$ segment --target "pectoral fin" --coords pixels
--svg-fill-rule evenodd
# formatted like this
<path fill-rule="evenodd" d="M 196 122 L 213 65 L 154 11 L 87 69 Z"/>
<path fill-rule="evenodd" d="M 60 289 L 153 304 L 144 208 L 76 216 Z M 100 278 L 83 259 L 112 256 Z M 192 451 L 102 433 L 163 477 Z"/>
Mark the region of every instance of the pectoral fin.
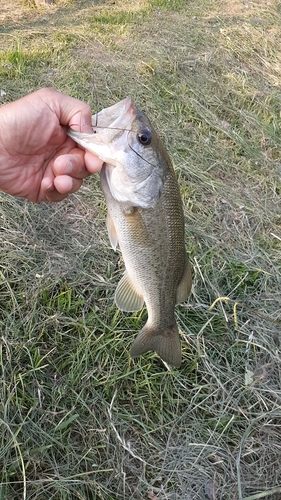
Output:
<path fill-rule="evenodd" d="M 118 284 L 115 293 L 115 301 L 116 305 L 119 309 L 127 312 L 131 312 L 138 311 L 142 308 L 144 304 L 144 300 L 142 296 L 136 291 L 126 271 Z"/>
<path fill-rule="evenodd" d="M 126 219 L 126 223 L 132 239 L 132 244 L 142 247 L 147 248 L 150 243 L 150 239 L 148 230 L 144 219 L 138 207 L 128 206 L 123 206 L 123 213 Z"/>
<path fill-rule="evenodd" d="M 186 253 L 185 262 L 185 266 L 183 275 L 181 281 L 178 286 L 177 291 L 176 299 L 177 303 L 180 303 L 185 301 L 188 297 L 190 293 L 192 284 L 191 268 L 187 254 Z"/>
<path fill-rule="evenodd" d="M 118 239 L 117 234 L 114 223 L 112 219 L 108 213 L 107 212 L 106 224 L 109 238 L 111 245 L 115 252 L 116 251 L 118 243 Z"/>

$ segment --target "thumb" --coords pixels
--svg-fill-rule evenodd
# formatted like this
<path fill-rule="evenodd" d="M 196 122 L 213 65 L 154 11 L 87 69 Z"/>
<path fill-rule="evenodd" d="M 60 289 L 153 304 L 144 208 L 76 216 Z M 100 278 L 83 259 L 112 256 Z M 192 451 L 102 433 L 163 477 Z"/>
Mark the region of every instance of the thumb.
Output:
<path fill-rule="evenodd" d="M 56 112 L 61 124 L 69 127 L 76 131 L 80 132 L 89 133 L 93 133 L 91 124 L 91 120 L 92 112 L 90 106 L 84 102 L 57 91 L 53 89 L 48 89 L 51 90 L 53 103 L 55 103 L 56 107 Z"/>
<path fill-rule="evenodd" d="M 72 130 L 85 133 L 89 133 L 89 134 L 93 133 L 93 130 L 91 124 L 91 117 L 92 115 L 90 106 L 86 105 L 85 104 L 85 108 L 78 111 L 73 115 L 71 117 L 69 121 L 68 120 L 68 125 Z M 61 123 L 63 123 L 62 120 Z"/>

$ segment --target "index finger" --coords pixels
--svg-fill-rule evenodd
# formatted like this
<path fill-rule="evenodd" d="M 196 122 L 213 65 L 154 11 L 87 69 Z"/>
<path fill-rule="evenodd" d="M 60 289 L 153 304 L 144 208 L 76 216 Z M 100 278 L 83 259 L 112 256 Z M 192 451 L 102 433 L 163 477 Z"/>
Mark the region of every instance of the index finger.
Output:
<path fill-rule="evenodd" d="M 90 174 L 98 172 L 101 168 L 103 163 L 98 157 L 92 154 L 77 148 L 73 148 L 69 153 L 64 154 L 60 154 L 55 158 L 53 167 L 53 171 L 55 176 L 62 175 L 67 175 L 78 179 L 82 179 L 90 175 Z"/>
<path fill-rule="evenodd" d="M 98 157 L 87 151 L 86 150 L 84 156 L 84 160 L 87 170 L 91 173 L 96 173 L 100 171 L 104 162 Z"/>

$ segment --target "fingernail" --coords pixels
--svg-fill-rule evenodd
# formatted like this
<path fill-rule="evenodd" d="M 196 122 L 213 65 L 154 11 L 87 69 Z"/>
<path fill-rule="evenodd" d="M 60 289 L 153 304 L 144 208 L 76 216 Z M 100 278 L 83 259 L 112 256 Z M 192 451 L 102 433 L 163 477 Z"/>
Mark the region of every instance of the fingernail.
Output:
<path fill-rule="evenodd" d="M 54 187 L 53 183 L 51 183 L 44 189 L 47 191 L 51 191 L 55 188 Z"/>
<path fill-rule="evenodd" d="M 82 133 L 86 133 L 90 134 L 93 133 L 91 126 L 85 124 L 84 119 L 84 117 L 81 112 L 79 112 L 75 114 L 75 115 L 70 121 L 69 126 L 72 130 L 77 131 Z"/>

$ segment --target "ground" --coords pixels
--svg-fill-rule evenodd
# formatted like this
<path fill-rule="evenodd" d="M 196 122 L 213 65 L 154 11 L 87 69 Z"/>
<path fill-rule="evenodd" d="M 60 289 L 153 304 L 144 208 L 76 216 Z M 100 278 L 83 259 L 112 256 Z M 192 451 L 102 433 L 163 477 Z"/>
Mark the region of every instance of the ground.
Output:
<path fill-rule="evenodd" d="M 184 362 L 179 370 L 170 369 L 152 352 L 132 361 L 129 356 L 130 345 L 145 321 L 147 312 L 128 314 L 117 311 L 112 296 L 124 269 L 121 257 L 110 248 L 105 227 L 106 208 L 97 175 L 87 180 L 81 190 L 63 203 L 37 205 L 2 194 L 0 200 L 1 234 L 0 287 L 1 357 L 0 388 L 1 462 L 0 500 L 92 500 L 248 500 L 281 498 L 280 279 L 281 246 L 280 175 L 281 51 L 280 4 L 274 1 L 154 0 L 119 1 L 59 0 L 52 5 L 37 5 L 33 0 L 9 2 L 2 0 L 0 16 L 0 104 L 4 104 L 47 85 L 89 102 L 94 112 L 130 95 L 158 129 L 175 167 L 184 206 L 187 248 L 192 266 L 193 286 L 190 299 L 176 308 L 181 335 Z"/>

